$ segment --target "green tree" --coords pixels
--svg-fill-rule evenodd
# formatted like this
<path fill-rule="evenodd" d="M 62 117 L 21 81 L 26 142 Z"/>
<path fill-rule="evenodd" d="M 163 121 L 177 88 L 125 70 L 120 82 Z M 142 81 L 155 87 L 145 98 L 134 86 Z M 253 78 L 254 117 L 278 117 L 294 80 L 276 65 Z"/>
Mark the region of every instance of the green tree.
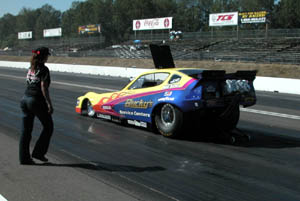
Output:
<path fill-rule="evenodd" d="M 53 28 L 62 27 L 64 37 L 78 37 L 78 27 L 83 25 L 94 24 L 101 24 L 101 34 L 105 37 L 107 45 L 127 40 L 132 33 L 132 22 L 136 19 L 142 19 L 164 17 L 173 17 L 173 29 L 185 32 L 191 32 L 204 30 L 206 31 L 210 29 L 209 25 L 209 14 L 227 12 L 267 11 L 269 14 L 268 18 L 271 28 L 298 28 L 300 24 L 299 18 L 300 16 L 300 0 L 280 0 L 279 3 L 274 4 L 274 0 L 177 0 L 87 0 L 85 1 L 74 1 L 70 9 L 62 13 L 56 10 L 51 6 L 47 4 L 37 9 L 22 8 L 17 16 L 8 14 L 0 18 L 0 43 L 1 47 L 14 44 L 17 40 L 17 32 L 32 31 L 35 39 L 39 39 L 43 38 L 43 30 Z M 264 24 L 257 25 L 247 24 L 240 28 L 248 29 L 264 27 Z M 233 29 L 233 27 L 226 27 L 224 28 L 215 28 L 222 30 Z"/>
<path fill-rule="evenodd" d="M 77 17 L 78 13 L 79 13 L 78 10 L 79 4 L 82 2 L 74 1 L 71 6 L 71 8 L 62 13 L 61 25 L 62 25 L 63 36 L 70 37 L 78 36 L 78 26 L 79 22 L 77 22 L 77 19 L 80 17 Z"/>
<path fill-rule="evenodd" d="M 30 9 L 26 8 L 23 8 L 19 13 L 17 17 L 16 18 L 16 30 L 19 32 L 33 31 L 35 27 L 36 23 L 36 19 L 38 18 L 38 12 L 35 10 Z M 35 37 L 34 34 L 33 37 Z"/>
<path fill-rule="evenodd" d="M 282 28 L 298 28 L 300 27 L 300 23 L 299 19 L 300 15 L 300 1 L 296 0 L 281 0 L 279 4 L 278 3 L 277 14 L 275 18 L 277 27 Z"/>
<path fill-rule="evenodd" d="M 114 33 L 114 24 L 112 20 L 113 16 L 113 9 L 114 11 L 113 5 L 113 1 L 115 0 L 105 0 L 99 1 L 95 0 L 98 2 L 95 4 L 95 11 L 94 9 L 95 15 L 95 19 L 96 17 L 97 22 L 101 24 L 101 34 L 105 37 L 105 41 L 106 45 L 110 45 L 113 41 L 114 35 L 111 33 Z"/>
<path fill-rule="evenodd" d="M 37 39 L 43 38 L 43 31 L 44 29 L 48 29 L 60 27 L 61 23 L 61 12 L 57 10 L 56 10 L 51 6 L 47 4 L 46 4 L 39 9 L 37 9 L 38 15 L 38 17 L 37 17 L 34 31 Z"/>
<path fill-rule="evenodd" d="M 199 17 L 197 20 L 197 11 L 196 13 L 197 8 L 192 0 L 183 0 L 179 2 L 178 1 L 176 12 L 174 16 L 174 28 L 172 29 L 179 30 L 184 30 L 185 32 L 192 31 L 193 31 L 198 28 L 199 24 L 200 26 Z"/>
<path fill-rule="evenodd" d="M 269 12 L 273 10 L 274 8 L 274 0 L 263 0 L 265 1 L 257 0 L 240 0 L 238 1 L 237 2 L 238 10 L 241 12 L 258 11 L 267 11 Z"/>
<path fill-rule="evenodd" d="M 153 12 L 153 16 L 154 15 L 157 17 L 174 17 L 174 13 L 175 14 L 177 9 L 177 5 L 175 0 L 153 0 L 153 1 L 155 12 Z"/>
<path fill-rule="evenodd" d="M 17 37 L 16 24 L 16 17 L 10 14 L 5 14 L 0 20 L 0 35 L 1 47 L 13 47 L 16 42 Z"/>
<path fill-rule="evenodd" d="M 155 8 L 152 0 L 115 0 L 114 3 L 113 21 L 115 32 L 116 41 L 122 41 L 128 39 L 130 34 L 132 33 L 132 23 L 134 19 L 141 19 L 152 18 L 156 17 L 155 12 Z"/>

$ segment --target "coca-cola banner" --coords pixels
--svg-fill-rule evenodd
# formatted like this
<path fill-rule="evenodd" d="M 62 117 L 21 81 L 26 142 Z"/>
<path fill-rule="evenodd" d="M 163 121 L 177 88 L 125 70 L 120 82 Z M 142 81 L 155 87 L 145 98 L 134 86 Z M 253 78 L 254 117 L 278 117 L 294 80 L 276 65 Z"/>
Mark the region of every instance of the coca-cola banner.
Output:
<path fill-rule="evenodd" d="M 209 26 L 237 26 L 238 24 L 238 12 L 232 12 L 228 13 L 222 13 L 210 14 L 209 19 Z"/>
<path fill-rule="evenodd" d="M 172 18 L 174 17 L 166 17 L 164 18 L 159 18 L 147 19 L 137 20 L 133 20 L 133 30 L 135 31 L 142 30 L 146 30 L 163 29 L 172 29 Z"/>

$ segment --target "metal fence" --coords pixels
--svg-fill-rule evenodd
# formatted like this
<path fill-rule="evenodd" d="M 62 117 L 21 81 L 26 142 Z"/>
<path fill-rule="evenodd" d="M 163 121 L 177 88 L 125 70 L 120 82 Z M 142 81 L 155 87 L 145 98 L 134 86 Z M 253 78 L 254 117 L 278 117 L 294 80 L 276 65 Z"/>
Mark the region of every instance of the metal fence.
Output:
<path fill-rule="evenodd" d="M 163 41 L 170 45 L 175 59 L 188 60 L 205 60 L 228 61 L 256 62 L 261 63 L 283 63 L 300 64 L 300 29 L 283 29 L 269 30 L 239 30 L 225 31 L 195 32 L 183 33 L 183 38 L 177 41 L 171 41 L 170 36 L 168 32 L 156 33 L 142 32 L 131 35 L 129 40 L 123 43 L 107 47 L 104 46 L 106 39 L 102 36 L 96 37 L 60 38 L 56 38 L 41 40 L 30 41 L 26 40 L 19 40 L 18 45 L 10 51 L 0 51 L 0 55 L 10 55 L 27 56 L 31 54 L 31 50 L 39 46 L 47 46 L 51 48 L 54 56 L 85 57 L 85 56 L 102 57 L 135 58 L 151 58 L 151 54 L 147 45 L 151 43 L 160 43 Z M 138 39 L 143 42 L 138 46 L 133 41 Z"/>
<path fill-rule="evenodd" d="M 188 40 L 211 39 L 220 39 L 224 38 L 228 39 L 229 38 L 233 39 L 252 38 L 277 38 L 296 37 L 300 37 L 300 29 L 269 29 L 261 30 L 263 29 L 257 30 L 236 30 L 226 31 L 214 30 L 212 29 L 211 31 L 207 32 L 187 32 L 183 33 L 183 38 Z M 136 40 L 134 39 L 145 40 L 152 40 L 156 41 L 161 40 L 169 40 L 170 36 L 170 34 L 166 32 L 162 33 L 155 33 L 145 32 L 145 31 L 130 36 L 130 40 Z"/>

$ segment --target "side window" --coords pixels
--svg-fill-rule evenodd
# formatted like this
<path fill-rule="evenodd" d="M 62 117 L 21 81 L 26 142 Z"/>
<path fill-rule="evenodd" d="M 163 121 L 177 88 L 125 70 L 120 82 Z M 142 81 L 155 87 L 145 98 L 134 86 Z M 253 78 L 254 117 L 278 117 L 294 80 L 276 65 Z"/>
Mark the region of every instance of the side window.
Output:
<path fill-rule="evenodd" d="M 148 75 L 144 75 L 138 78 L 129 88 L 130 89 L 137 89 L 149 87 L 157 85 L 156 84 L 154 78 L 154 74 L 146 74 Z"/>
<path fill-rule="evenodd" d="M 180 76 L 176 74 L 174 74 L 169 81 L 169 84 L 171 84 L 179 82 L 181 80 L 181 76 Z"/>
<path fill-rule="evenodd" d="M 153 73 L 145 75 L 144 75 L 138 78 L 129 88 L 130 89 L 135 89 L 151 87 L 157 86 L 159 85 L 167 79 L 169 75 L 169 73 Z"/>
<path fill-rule="evenodd" d="M 151 87 L 156 86 L 155 78 L 154 74 L 147 74 L 146 76 L 145 74 L 145 79 L 143 84 L 142 87 L 143 88 Z"/>
<path fill-rule="evenodd" d="M 155 73 L 155 80 L 157 84 L 158 85 L 159 85 L 165 81 L 169 76 L 169 73 Z"/>
<path fill-rule="evenodd" d="M 143 82 L 144 84 L 145 76 L 142 76 L 136 80 L 129 88 L 130 89 L 137 89 L 142 88 Z"/>

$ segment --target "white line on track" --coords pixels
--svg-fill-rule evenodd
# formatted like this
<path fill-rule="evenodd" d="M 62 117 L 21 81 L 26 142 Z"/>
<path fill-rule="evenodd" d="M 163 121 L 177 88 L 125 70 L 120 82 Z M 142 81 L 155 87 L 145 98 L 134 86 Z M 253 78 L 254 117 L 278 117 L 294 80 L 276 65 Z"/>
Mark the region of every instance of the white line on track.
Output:
<path fill-rule="evenodd" d="M 258 114 L 273 116 L 278 117 L 292 119 L 296 120 L 300 120 L 300 116 L 285 114 L 281 113 L 271 112 L 259 110 L 252 109 L 246 108 L 240 108 L 241 111 L 246 112 Z M 76 87 L 91 89 L 106 91 L 111 92 L 116 90 L 105 88 L 95 87 L 84 85 L 75 84 L 63 82 L 54 81 L 51 83 L 62 85 Z M 24 77 L 16 76 L 1 74 L 0 75 L 0 76 L 5 77 L 19 79 L 25 79 Z"/>
<path fill-rule="evenodd" d="M 78 87 L 90 89 L 94 89 L 99 90 L 111 92 L 116 91 L 118 90 L 116 90 L 106 88 L 94 87 L 90 86 L 82 85 L 67 83 L 63 82 L 54 81 L 51 83 L 58 84 L 67 86 Z"/>
<path fill-rule="evenodd" d="M 91 89 L 106 91 L 111 92 L 116 91 L 116 90 L 105 88 L 95 87 L 83 85 L 68 83 L 64 82 L 52 81 L 53 84 L 56 84 L 68 86 L 77 87 Z M 0 74 L 0 76 L 5 77 L 18 79 L 22 79 L 25 80 L 25 78 L 24 77 L 16 76 L 8 75 Z"/>
<path fill-rule="evenodd" d="M 258 114 L 273 116 L 278 117 L 292 119 L 296 120 L 300 120 L 300 116 L 285 114 L 281 113 L 271 112 L 259 110 L 244 108 L 240 108 L 240 110 L 244 112 L 248 112 Z"/>
<path fill-rule="evenodd" d="M 7 201 L 9 200 L 5 199 L 0 193 L 0 201 Z"/>

